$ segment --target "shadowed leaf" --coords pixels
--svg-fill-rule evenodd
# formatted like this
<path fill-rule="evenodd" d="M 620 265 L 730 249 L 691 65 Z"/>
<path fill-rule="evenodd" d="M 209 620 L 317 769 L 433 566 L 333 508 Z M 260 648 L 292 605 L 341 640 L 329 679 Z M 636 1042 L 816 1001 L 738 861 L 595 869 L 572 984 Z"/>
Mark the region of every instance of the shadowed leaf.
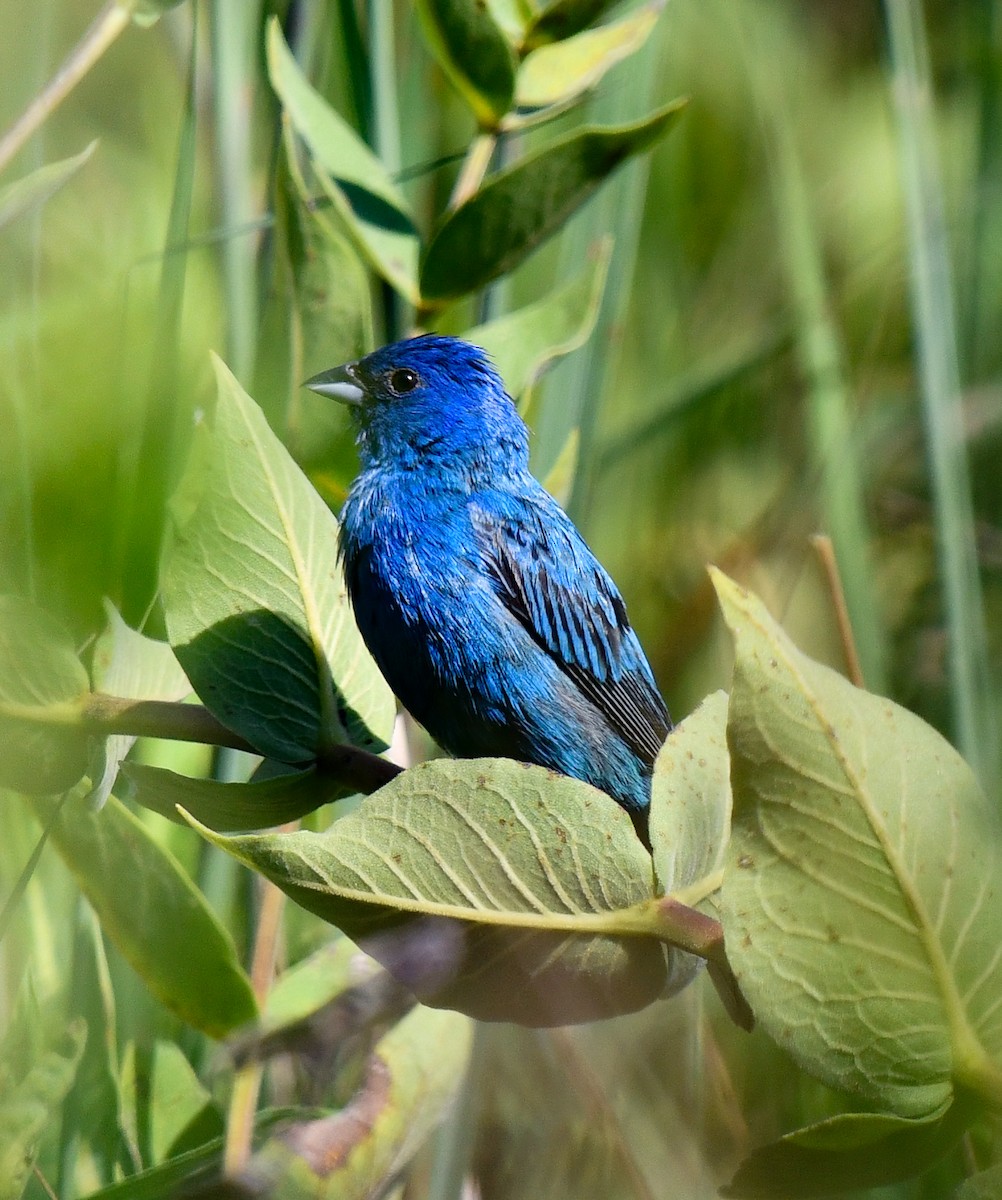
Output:
<path fill-rule="evenodd" d="M 607 11 L 614 6 L 616 0 L 553 0 L 540 8 L 535 17 L 527 26 L 525 37 L 526 45 L 531 47 L 567 39 L 592 25 Z"/>
<path fill-rule="evenodd" d="M 515 58 L 509 41 L 482 0 L 418 0 L 417 10 L 428 45 L 448 78 L 469 106 L 482 127 L 493 128 L 511 106 L 515 83 Z"/>
<path fill-rule="evenodd" d="M 266 755 L 288 762 L 306 762 L 346 738 L 358 745 L 382 748 L 389 742 L 396 704 L 363 644 L 353 619 L 337 560 L 337 522 L 267 424 L 261 412 L 223 365 L 217 361 L 218 399 L 208 452 L 193 464 L 179 491 L 177 531 L 163 580 L 166 621 L 171 642 L 202 702 L 222 721 Z"/>
<path fill-rule="evenodd" d="M 936 1116 L 950 1101 L 956 1083 L 997 1101 L 1002 1094 L 1002 1010 L 996 984 L 1002 951 L 1002 837 L 995 817 L 968 766 L 942 737 L 914 715 L 887 700 L 862 691 L 796 649 L 757 599 L 717 573 L 714 580 L 737 653 L 728 724 L 735 818 L 720 901 L 729 957 L 744 993 L 767 1031 L 808 1071 L 906 1118 Z"/>
<path fill-rule="evenodd" d="M 39 168 L 23 178 L 0 189 L 0 230 L 18 217 L 39 207 L 55 194 L 90 158 L 98 144 L 95 139 L 80 154 Z"/>
<path fill-rule="evenodd" d="M 683 105 L 678 101 L 633 124 L 616 127 L 583 127 L 546 146 L 493 176 L 470 199 L 446 216 L 430 243 L 421 271 L 421 292 L 427 301 L 451 300 L 483 286 L 512 269 L 561 226 L 613 171 L 634 155 L 650 148 L 667 132 Z"/>

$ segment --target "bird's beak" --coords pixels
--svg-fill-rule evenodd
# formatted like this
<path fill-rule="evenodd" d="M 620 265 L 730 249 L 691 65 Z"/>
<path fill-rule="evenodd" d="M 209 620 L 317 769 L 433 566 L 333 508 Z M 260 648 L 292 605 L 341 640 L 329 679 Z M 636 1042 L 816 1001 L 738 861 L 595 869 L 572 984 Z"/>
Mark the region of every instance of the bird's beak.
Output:
<path fill-rule="evenodd" d="M 363 403 L 364 392 L 358 380 L 355 364 L 350 363 L 320 373 L 305 381 L 304 386 L 321 395 L 327 396 L 353 406 L 358 406 Z"/>

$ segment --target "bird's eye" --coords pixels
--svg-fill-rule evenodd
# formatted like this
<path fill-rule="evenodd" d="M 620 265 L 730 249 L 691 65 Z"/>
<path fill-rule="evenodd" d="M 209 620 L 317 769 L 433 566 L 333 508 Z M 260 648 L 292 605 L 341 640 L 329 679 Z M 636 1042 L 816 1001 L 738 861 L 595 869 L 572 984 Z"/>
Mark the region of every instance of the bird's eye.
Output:
<path fill-rule="evenodd" d="M 401 395 L 411 392 L 418 386 L 420 379 L 416 372 L 408 368 L 399 368 L 389 373 L 388 380 L 389 388 L 395 395 Z"/>

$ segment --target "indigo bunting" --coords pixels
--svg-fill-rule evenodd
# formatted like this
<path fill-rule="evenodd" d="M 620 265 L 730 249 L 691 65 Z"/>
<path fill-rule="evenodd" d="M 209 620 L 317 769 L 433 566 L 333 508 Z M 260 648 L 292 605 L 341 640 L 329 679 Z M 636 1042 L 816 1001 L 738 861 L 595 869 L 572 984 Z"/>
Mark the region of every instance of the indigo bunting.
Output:
<path fill-rule="evenodd" d="M 672 724 L 617 588 L 558 504 L 529 472 L 528 432 L 498 374 L 482 349 L 458 339 L 429 334 L 388 345 L 358 361 L 316 375 L 305 386 L 351 405 L 362 466 L 341 512 L 340 553 L 357 624 L 374 659 L 401 703 L 444 749 L 458 757 L 498 756 L 533 763 L 588 782 L 612 796 L 626 809 L 646 847 L 652 766 Z"/>

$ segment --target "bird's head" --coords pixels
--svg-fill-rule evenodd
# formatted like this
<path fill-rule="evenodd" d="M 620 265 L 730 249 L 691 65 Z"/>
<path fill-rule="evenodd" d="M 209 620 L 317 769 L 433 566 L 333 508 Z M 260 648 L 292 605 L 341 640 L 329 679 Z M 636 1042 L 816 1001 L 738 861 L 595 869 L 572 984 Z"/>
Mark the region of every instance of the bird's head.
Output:
<path fill-rule="evenodd" d="M 481 348 L 457 338 L 429 334 L 386 345 L 358 361 L 328 370 L 309 379 L 304 386 L 351 405 L 364 465 L 420 466 L 431 460 L 451 468 L 461 469 L 492 464 L 508 467 L 525 467 L 528 455 L 527 432 L 497 372 Z"/>

